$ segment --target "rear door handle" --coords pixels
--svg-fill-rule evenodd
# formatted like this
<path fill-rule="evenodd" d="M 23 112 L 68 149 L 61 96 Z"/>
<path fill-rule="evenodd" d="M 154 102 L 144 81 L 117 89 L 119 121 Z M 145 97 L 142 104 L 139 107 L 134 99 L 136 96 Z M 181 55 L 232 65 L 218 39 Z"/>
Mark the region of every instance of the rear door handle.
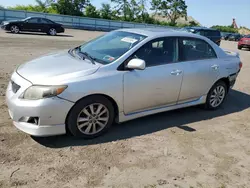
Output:
<path fill-rule="evenodd" d="M 215 64 L 216 65 L 212 65 L 211 68 L 215 70 L 218 70 L 219 68 L 219 66 Z"/>
<path fill-rule="evenodd" d="M 173 75 L 177 76 L 181 74 L 183 72 L 180 70 L 173 70 L 171 73 L 171 75 Z"/>

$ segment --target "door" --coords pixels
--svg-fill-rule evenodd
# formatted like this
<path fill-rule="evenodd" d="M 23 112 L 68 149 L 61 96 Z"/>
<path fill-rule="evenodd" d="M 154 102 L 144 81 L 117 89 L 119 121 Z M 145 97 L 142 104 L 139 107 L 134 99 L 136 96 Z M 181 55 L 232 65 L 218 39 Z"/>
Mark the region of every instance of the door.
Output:
<path fill-rule="evenodd" d="M 178 39 L 171 37 L 173 38 L 163 38 L 155 39 L 149 42 L 143 46 L 133 54 L 131 58 L 138 58 L 142 59 L 146 62 L 146 66 L 145 70 L 133 70 L 125 72 L 124 77 L 124 110 L 125 114 L 135 113 L 136 112 L 153 109 L 167 105 L 175 105 L 177 101 L 180 90 L 182 79 L 182 72 L 181 65 L 176 62 L 178 56 L 177 51 Z"/>
<path fill-rule="evenodd" d="M 53 27 L 53 22 L 47 19 L 41 18 L 41 31 L 44 32 L 48 32 L 50 28 L 55 28 L 55 29 L 57 28 Z"/>
<path fill-rule="evenodd" d="M 198 99 L 202 96 L 207 94 L 209 90 L 217 79 L 219 75 L 219 61 L 214 50 L 206 41 L 198 39 L 192 38 L 179 38 L 180 65 L 182 63 L 183 71 L 183 80 L 179 98 L 177 103 L 182 103 L 192 101 Z"/>
<path fill-rule="evenodd" d="M 27 20 L 26 21 L 24 24 L 23 28 L 25 31 L 29 31 L 36 32 L 41 30 L 39 29 L 41 25 L 40 20 L 40 18 L 31 18 Z"/>

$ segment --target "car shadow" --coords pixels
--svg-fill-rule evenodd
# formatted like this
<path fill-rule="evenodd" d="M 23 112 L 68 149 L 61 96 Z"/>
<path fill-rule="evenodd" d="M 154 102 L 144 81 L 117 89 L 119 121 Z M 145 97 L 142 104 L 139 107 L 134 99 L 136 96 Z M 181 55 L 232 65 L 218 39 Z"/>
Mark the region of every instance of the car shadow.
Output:
<path fill-rule="evenodd" d="M 21 32 L 17 34 L 22 35 L 30 35 L 45 36 L 52 37 L 52 36 L 45 34 L 47 33 L 42 33 L 28 32 Z M 57 35 L 53 37 L 73 37 L 75 36 L 64 34 L 57 34 Z M 5 33 L 12 34 L 14 33 L 8 32 Z"/>
<path fill-rule="evenodd" d="M 250 48 L 243 48 L 240 50 L 245 51 L 250 51 Z"/>
<path fill-rule="evenodd" d="M 87 140 L 67 135 L 48 137 L 32 137 L 35 141 L 47 147 L 54 148 L 59 148 L 71 146 L 80 146 L 97 144 L 115 141 L 153 133 L 159 131 L 173 127 L 177 127 L 186 131 L 190 132 L 197 131 L 193 128 L 186 125 L 188 124 L 198 122 L 238 112 L 242 111 L 250 107 L 250 95 L 236 90 L 231 90 L 227 98 L 221 108 L 215 111 L 208 111 L 198 107 L 191 107 L 157 114 L 141 118 L 120 124 L 116 124 L 106 133 L 104 135 L 94 139 Z"/>

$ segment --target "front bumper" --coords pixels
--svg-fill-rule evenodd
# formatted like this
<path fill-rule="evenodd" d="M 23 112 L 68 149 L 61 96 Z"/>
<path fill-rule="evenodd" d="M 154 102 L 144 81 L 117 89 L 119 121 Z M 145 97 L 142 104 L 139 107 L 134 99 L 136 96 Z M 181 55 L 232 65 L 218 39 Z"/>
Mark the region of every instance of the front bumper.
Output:
<path fill-rule="evenodd" d="M 250 48 L 250 44 L 249 43 L 245 44 L 246 43 L 242 43 L 237 45 L 242 48 Z"/>
<path fill-rule="evenodd" d="M 12 81 L 20 86 L 20 89 L 15 93 L 12 87 L 12 83 L 9 83 L 6 94 L 6 100 L 9 110 L 10 117 L 11 117 L 15 126 L 19 129 L 31 135 L 38 136 L 46 136 L 57 135 L 66 133 L 65 122 L 68 113 L 71 108 L 74 104 L 68 101 L 56 97 L 37 100 L 29 100 L 19 99 L 19 97 L 26 89 L 32 85 L 31 83 L 20 76 L 16 73 L 14 73 L 11 78 Z M 36 119 L 38 121 L 29 121 L 32 119 Z"/>
<path fill-rule="evenodd" d="M 7 30 L 6 26 L 5 25 L 1 25 L 1 29 L 6 30 Z"/>

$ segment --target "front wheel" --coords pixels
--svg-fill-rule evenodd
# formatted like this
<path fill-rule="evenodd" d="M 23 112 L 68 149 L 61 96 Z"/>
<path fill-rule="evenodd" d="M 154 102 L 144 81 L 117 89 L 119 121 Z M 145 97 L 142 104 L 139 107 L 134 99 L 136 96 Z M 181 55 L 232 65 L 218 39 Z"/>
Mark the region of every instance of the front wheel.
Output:
<path fill-rule="evenodd" d="M 20 32 L 20 30 L 18 26 L 16 25 L 12 25 L 10 28 L 10 30 L 11 32 L 16 34 Z"/>
<path fill-rule="evenodd" d="M 238 46 L 238 49 L 241 50 L 243 48 L 240 46 Z"/>
<path fill-rule="evenodd" d="M 219 81 L 211 88 L 207 96 L 205 107 L 206 109 L 215 110 L 219 108 L 221 106 L 225 99 L 228 91 L 227 92 L 227 87 L 224 81 Z"/>
<path fill-rule="evenodd" d="M 78 102 L 71 110 L 69 114 L 66 122 L 68 129 L 74 136 L 86 138 L 94 138 L 101 135 L 102 134 L 108 130 L 112 124 L 114 119 L 114 109 L 112 103 L 106 98 L 102 96 L 91 96 L 93 97 L 88 97 Z"/>
<path fill-rule="evenodd" d="M 47 34 L 51 35 L 52 36 L 58 35 L 57 34 L 57 32 L 55 28 L 50 28 Z"/>

